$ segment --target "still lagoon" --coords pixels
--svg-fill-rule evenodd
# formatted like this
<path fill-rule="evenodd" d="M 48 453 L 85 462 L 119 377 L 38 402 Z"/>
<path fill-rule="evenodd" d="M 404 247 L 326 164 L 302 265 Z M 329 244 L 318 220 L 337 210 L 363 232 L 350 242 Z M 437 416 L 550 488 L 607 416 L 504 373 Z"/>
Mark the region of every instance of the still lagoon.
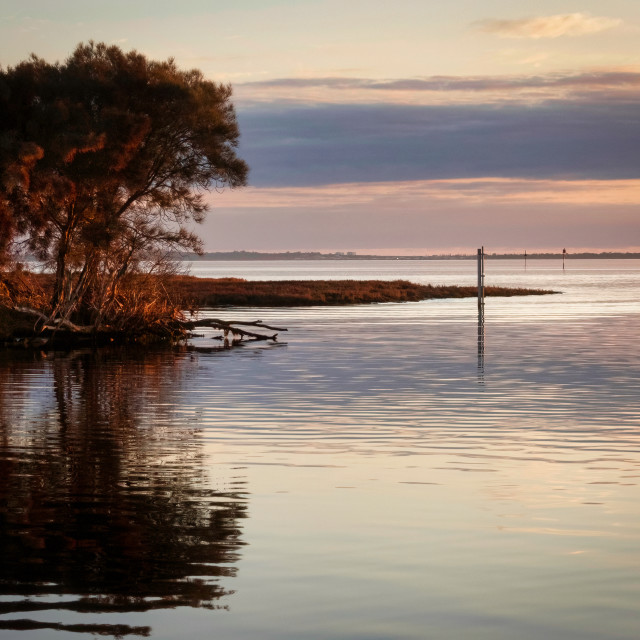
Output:
<path fill-rule="evenodd" d="M 224 351 L 206 330 L 190 347 L 0 356 L 0 638 L 17 639 L 121 637 L 254 639 L 568 640 L 637 639 L 640 626 L 640 260 L 568 260 L 564 271 L 560 260 L 493 260 L 486 258 L 486 284 L 554 289 L 559 295 L 487 299 L 482 323 L 475 298 L 347 307 L 204 310 L 203 316 L 256 320 L 289 328 L 277 344 L 255 343 Z M 420 283 L 474 285 L 475 261 L 196 262 L 193 275 L 255 279 L 404 278 Z"/>

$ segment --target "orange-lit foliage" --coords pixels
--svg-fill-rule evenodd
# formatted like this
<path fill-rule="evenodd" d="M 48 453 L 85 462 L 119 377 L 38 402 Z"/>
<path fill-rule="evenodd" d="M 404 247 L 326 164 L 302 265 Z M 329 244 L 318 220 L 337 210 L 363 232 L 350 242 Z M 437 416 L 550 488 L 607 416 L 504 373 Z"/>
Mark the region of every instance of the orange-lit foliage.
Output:
<path fill-rule="evenodd" d="M 96 335 L 104 338 L 103 342 L 113 339 L 131 340 L 176 337 L 183 333 L 175 320 L 182 319 L 182 309 L 180 301 L 171 297 L 164 288 L 162 279 L 153 275 L 132 274 L 123 278 L 115 294 L 104 309 L 104 320 Z M 19 310 L 26 308 L 47 316 L 51 310 L 50 300 L 55 280 L 53 274 L 34 274 L 23 271 L 0 273 L 0 339 L 31 336 L 35 331 L 37 319 L 34 315 Z M 70 315 L 70 321 L 79 323 L 83 321 L 82 312 Z"/>
<path fill-rule="evenodd" d="M 173 249 L 199 250 L 201 242 L 189 225 L 202 220 L 207 207 L 201 191 L 214 186 L 241 186 L 246 182 L 247 166 L 235 154 L 239 133 L 232 104 L 230 86 L 213 83 L 196 70 L 180 71 L 172 60 L 157 63 L 134 51 L 126 53 L 117 47 L 91 43 L 79 46 L 64 63 L 51 64 L 34 56 L 13 68 L 0 69 L 0 264 L 7 263 L 13 241 L 26 240 L 27 248 L 50 266 L 55 274 L 49 321 L 68 319 L 72 313 L 81 312 L 87 322 L 96 326 L 116 320 L 104 310 L 115 311 L 122 281 L 127 273 L 144 271 Z"/>

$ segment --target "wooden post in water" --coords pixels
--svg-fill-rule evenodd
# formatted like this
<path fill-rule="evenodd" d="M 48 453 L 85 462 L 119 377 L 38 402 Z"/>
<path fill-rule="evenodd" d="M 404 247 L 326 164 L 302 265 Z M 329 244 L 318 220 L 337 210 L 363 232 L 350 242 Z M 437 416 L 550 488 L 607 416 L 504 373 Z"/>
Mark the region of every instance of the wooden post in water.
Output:
<path fill-rule="evenodd" d="M 527 253 L 525 249 L 524 254 L 524 265 L 526 271 L 527 265 Z"/>
<path fill-rule="evenodd" d="M 484 247 L 477 250 L 477 258 L 478 280 L 478 309 L 482 308 L 484 304 Z"/>
<path fill-rule="evenodd" d="M 565 257 L 567 253 L 566 248 L 563 248 L 562 255 L 562 261 L 563 271 L 565 268 Z"/>
<path fill-rule="evenodd" d="M 477 255 L 478 285 L 478 382 L 484 385 L 484 362 L 485 340 L 484 315 L 484 247 L 478 249 Z"/>

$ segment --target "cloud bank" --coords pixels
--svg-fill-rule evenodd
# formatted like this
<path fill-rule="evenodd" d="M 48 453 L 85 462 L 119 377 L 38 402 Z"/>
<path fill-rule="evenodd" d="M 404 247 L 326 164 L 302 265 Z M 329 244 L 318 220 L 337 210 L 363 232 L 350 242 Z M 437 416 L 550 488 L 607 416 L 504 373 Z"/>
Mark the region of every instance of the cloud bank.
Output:
<path fill-rule="evenodd" d="M 347 209 L 354 206 L 378 206 L 382 204 L 391 208 L 401 208 L 407 203 L 420 202 L 494 206 L 507 205 L 568 205 L 599 206 L 638 205 L 640 190 L 640 180 L 543 180 L 484 177 L 468 179 L 399 181 L 391 182 L 334 184 L 315 187 L 275 187 L 259 188 L 251 187 L 240 190 L 228 190 L 211 197 L 211 204 L 229 209 L 275 209 L 332 208 Z"/>
<path fill-rule="evenodd" d="M 593 34 L 619 26 L 623 22 L 619 19 L 604 17 L 597 17 L 581 13 L 571 13 L 511 20 L 490 19 L 476 22 L 474 26 L 482 31 L 493 34 L 503 38 L 524 39 L 558 38 L 564 36 L 581 36 Z"/>
<path fill-rule="evenodd" d="M 256 82 L 237 84 L 234 88 L 237 102 L 241 107 L 270 102 L 298 104 L 314 103 L 370 103 L 429 104 L 476 103 L 480 100 L 485 103 L 523 102 L 528 103 L 549 100 L 588 100 L 600 99 L 609 101 L 636 100 L 640 97 L 640 72 L 633 70 L 610 70 L 606 71 L 536 75 L 486 76 L 436 76 L 388 79 L 375 79 L 346 77 L 282 78 Z"/>
<path fill-rule="evenodd" d="M 489 176 L 541 179 L 632 179 L 640 176 L 640 113 L 636 103 L 611 103 L 602 100 L 587 102 L 547 102 L 533 107 L 525 105 L 468 105 L 420 106 L 389 104 L 327 104 L 294 106 L 273 104 L 238 111 L 242 134 L 240 152 L 251 168 L 250 183 L 255 186 L 315 186 L 324 184 L 464 178 Z"/>
<path fill-rule="evenodd" d="M 251 167 L 250 189 L 215 194 L 205 233 L 208 250 L 250 249 L 265 250 L 383 250 L 389 247 L 419 253 L 445 251 L 454 247 L 555 248 L 567 247 L 630 249 L 640 246 L 638 230 L 640 210 L 640 73 L 633 69 L 530 76 L 489 76 L 400 78 L 389 80 L 358 78 L 286 78 L 236 86 L 238 120 L 242 134 L 239 152 Z"/>
<path fill-rule="evenodd" d="M 394 253 L 425 253 L 469 250 L 485 244 L 490 251 L 543 248 L 559 250 L 563 247 L 604 248 L 626 250 L 639 250 L 637 195 L 640 181 L 557 181 L 490 179 L 328 185 L 323 187 L 253 189 L 228 192 L 212 199 L 213 208 L 203 228 L 208 250 L 252 249 L 257 250 L 347 250 L 371 253 L 394 247 Z"/>
<path fill-rule="evenodd" d="M 239 86 L 245 89 L 263 88 L 296 90 L 307 88 L 317 88 L 351 90 L 355 89 L 395 91 L 399 90 L 448 92 L 459 91 L 485 92 L 498 90 L 503 91 L 516 91 L 533 88 L 561 89 L 566 87 L 581 88 L 585 90 L 604 87 L 617 87 L 631 85 L 640 88 L 640 73 L 629 71 L 602 71 L 590 73 L 554 74 L 528 76 L 436 76 L 386 80 L 344 77 L 300 78 L 285 78 L 246 83 Z"/>

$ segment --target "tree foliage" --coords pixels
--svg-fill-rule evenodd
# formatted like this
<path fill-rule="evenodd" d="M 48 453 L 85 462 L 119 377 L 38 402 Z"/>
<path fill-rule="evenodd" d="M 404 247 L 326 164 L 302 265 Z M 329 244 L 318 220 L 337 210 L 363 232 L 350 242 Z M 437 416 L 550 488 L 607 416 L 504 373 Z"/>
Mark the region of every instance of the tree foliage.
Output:
<path fill-rule="evenodd" d="M 245 184 L 248 168 L 236 154 L 239 132 L 231 99 L 231 87 L 206 80 L 199 70 L 180 71 L 172 60 L 161 62 L 148 60 L 144 55 L 92 42 L 80 45 L 64 63 L 50 64 L 35 56 L 15 67 L 0 71 L 0 254 L 5 256 L 18 241 L 54 268 L 56 277 L 49 312 L 52 319 L 82 314 L 97 326 L 108 317 L 117 298 L 118 287 L 125 275 L 153 262 L 157 253 L 178 249 L 199 251 L 202 243 L 189 229 L 192 222 L 202 222 L 206 209 L 204 191 L 217 186 L 237 187 Z"/>

